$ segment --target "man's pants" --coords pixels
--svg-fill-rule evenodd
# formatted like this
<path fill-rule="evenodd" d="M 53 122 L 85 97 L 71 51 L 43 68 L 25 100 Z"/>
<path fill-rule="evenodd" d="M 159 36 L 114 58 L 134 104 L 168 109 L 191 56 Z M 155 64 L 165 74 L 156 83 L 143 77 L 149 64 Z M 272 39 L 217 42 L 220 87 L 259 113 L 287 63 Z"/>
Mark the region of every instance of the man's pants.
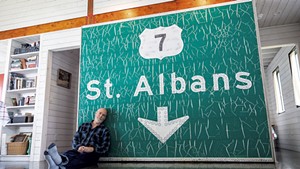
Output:
<path fill-rule="evenodd" d="M 76 150 L 70 150 L 68 151 L 63 154 L 68 157 L 69 162 L 65 165 L 66 169 L 78 169 L 90 166 L 96 165 L 100 156 L 100 155 L 94 152 L 90 153 L 80 153 Z M 64 157 L 62 157 L 63 162 L 65 161 Z"/>

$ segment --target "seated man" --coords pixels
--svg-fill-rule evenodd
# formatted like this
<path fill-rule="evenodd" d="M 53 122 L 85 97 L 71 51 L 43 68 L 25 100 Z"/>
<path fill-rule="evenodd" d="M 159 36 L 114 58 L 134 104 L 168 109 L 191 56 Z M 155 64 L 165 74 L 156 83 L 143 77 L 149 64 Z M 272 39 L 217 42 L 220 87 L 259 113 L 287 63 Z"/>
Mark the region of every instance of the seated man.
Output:
<path fill-rule="evenodd" d="M 45 158 L 48 164 L 48 169 L 77 169 L 87 167 L 92 165 L 96 165 L 98 160 L 100 156 L 104 155 L 108 151 L 110 144 L 110 135 L 108 130 L 103 124 L 103 122 L 106 118 L 107 114 L 107 110 L 104 108 L 99 108 L 95 114 L 94 120 L 88 123 L 83 123 L 75 134 L 72 143 L 72 150 L 67 151 L 63 154 L 59 154 L 56 147 L 53 142 L 44 153 Z"/>

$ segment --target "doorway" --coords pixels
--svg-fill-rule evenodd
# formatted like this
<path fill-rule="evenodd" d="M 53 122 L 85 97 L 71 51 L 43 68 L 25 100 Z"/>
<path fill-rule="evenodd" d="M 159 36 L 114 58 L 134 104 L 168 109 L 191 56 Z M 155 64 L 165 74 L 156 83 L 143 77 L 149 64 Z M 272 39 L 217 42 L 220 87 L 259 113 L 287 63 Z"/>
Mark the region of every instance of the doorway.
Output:
<path fill-rule="evenodd" d="M 49 103 L 47 135 L 47 145 L 54 142 L 57 146 L 59 152 L 63 152 L 67 150 L 71 149 L 71 144 L 73 136 L 76 130 L 77 118 L 77 104 L 78 94 L 79 60 L 80 54 L 79 49 L 73 49 L 69 50 L 59 51 L 52 52 L 51 75 L 51 81 L 49 99 Z"/>

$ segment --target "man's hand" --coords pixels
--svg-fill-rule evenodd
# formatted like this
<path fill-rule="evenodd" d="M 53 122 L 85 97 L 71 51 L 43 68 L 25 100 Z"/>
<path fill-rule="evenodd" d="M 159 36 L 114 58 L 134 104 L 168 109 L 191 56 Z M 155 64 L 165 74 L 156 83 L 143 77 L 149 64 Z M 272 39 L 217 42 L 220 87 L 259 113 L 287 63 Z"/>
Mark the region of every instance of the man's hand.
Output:
<path fill-rule="evenodd" d="M 94 148 L 92 147 L 80 146 L 77 151 L 81 153 L 85 152 L 88 153 L 95 151 L 94 150 Z"/>
<path fill-rule="evenodd" d="M 84 146 L 80 146 L 77 151 L 81 153 L 85 152 L 84 151 Z"/>

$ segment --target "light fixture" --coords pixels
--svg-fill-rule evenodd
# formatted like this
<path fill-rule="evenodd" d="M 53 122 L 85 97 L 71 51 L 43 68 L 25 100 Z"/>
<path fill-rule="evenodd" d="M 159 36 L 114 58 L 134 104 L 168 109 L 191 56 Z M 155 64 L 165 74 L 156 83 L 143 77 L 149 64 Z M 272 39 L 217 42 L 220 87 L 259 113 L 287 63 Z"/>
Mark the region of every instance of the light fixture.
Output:
<path fill-rule="evenodd" d="M 281 11 L 278 11 L 273 14 L 275 16 L 281 14 Z"/>

